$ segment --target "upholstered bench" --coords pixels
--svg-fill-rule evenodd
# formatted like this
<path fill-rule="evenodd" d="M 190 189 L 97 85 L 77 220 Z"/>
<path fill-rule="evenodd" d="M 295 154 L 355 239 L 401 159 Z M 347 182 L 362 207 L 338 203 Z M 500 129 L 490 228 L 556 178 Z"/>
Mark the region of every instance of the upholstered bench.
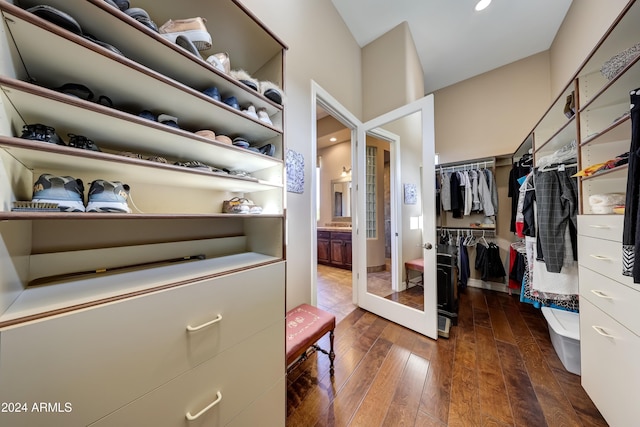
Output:
<path fill-rule="evenodd" d="M 319 351 L 329 356 L 330 363 L 330 373 L 333 377 L 334 371 L 334 358 L 335 360 L 334 344 L 335 316 L 327 312 L 307 304 L 302 304 L 290 310 L 286 316 L 286 363 L 289 371 L 309 357 L 313 352 Z M 329 351 L 321 348 L 316 342 L 328 332 L 330 333 L 330 347 Z"/>
<path fill-rule="evenodd" d="M 424 262 L 423 258 L 418 258 L 420 259 L 416 259 L 409 261 L 405 262 L 406 278 L 406 284 L 408 287 L 410 278 L 409 275 L 409 271 L 416 271 L 420 272 L 422 277 L 422 281 L 418 285 L 423 287 L 424 276 L 423 271 L 424 273 Z"/>

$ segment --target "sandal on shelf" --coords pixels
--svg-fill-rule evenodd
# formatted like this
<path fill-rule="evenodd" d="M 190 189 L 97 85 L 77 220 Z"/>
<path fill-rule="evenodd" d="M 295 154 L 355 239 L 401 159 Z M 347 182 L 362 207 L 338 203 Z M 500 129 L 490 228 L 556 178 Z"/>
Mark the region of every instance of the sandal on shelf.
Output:
<path fill-rule="evenodd" d="M 22 131 L 21 138 L 24 139 L 39 141 L 65 146 L 66 145 L 62 140 L 56 133 L 54 128 L 49 126 L 44 125 L 37 122 L 36 124 L 24 125 Z"/>

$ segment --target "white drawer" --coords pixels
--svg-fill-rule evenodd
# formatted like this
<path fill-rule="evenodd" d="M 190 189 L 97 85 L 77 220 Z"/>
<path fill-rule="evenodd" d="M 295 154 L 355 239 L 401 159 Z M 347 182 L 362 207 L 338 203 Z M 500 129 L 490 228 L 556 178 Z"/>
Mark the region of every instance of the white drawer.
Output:
<path fill-rule="evenodd" d="M 582 385 L 606 420 L 611 426 L 622 427 L 636 427 L 640 418 L 640 405 L 638 405 L 638 396 L 640 396 L 640 364 L 637 359 L 640 352 L 640 338 L 632 333 L 587 301 L 583 301 L 580 308 L 581 326 L 581 377 Z"/>
<path fill-rule="evenodd" d="M 167 427 L 175 427 L 188 425 L 214 427 L 225 425 L 279 381 L 280 386 L 275 393 L 280 393 L 282 405 L 280 409 L 285 409 L 284 398 L 286 391 L 283 380 L 285 368 L 284 347 L 284 318 L 280 322 L 233 347 L 126 406 L 91 425 L 97 427 L 136 427 L 140 426 Z M 189 423 L 185 414 L 197 415 L 220 397 L 220 402 Z M 276 426 L 285 422 L 283 418 L 279 423 L 271 424 L 264 421 L 255 425 Z"/>
<path fill-rule="evenodd" d="M 283 377 L 261 397 L 247 408 L 230 422 L 226 427 L 268 426 L 279 427 L 284 427 L 286 419 L 286 377 Z"/>
<path fill-rule="evenodd" d="M 580 295 L 583 299 L 586 299 L 618 321 L 637 335 L 640 336 L 640 317 L 637 310 L 640 306 L 640 287 L 636 290 L 619 283 L 601 275 L 585 267 L 579 267 L 580 287 Z"/>
<path fill-rule="evenodd" d="M 65 425 L 86 425 L 211 358 L 215 355 L 274 323 L 284 320 L 284 263 L 278 263 L 239 272 L 200 282 L 7 329 L 0 332 L 0 401 L 70 402 L 74 410 L 64 417 Z M 0 425 L 25 426 L 52 425 L 49 416 L 33 414 L 28 417 L 17 417 L 6 425 L 0 417 Z M 187 332 L 187 326 L 198 326 L 216 318 L 220 313 L 222 320 L 194 332 Z"/>
<path fill-rule="evenodd" d="M 622 275 L 622 246 L 620 242 L 599 239 L 591 237 L 579 236 L 578 241 L 578 249 L 579 265 L 586 267 L 623 284 L 633 287 L 639 287 L 640 285 L 633 285 L 633 277 Z"/>
<path fill-rule="evenodd" d="M 623 226 L 624 220 L 623 215 L 580 215 L 577 217 L 578 223 L 578 234 L 580 235 L 615 241 L 622 242 Z"/>

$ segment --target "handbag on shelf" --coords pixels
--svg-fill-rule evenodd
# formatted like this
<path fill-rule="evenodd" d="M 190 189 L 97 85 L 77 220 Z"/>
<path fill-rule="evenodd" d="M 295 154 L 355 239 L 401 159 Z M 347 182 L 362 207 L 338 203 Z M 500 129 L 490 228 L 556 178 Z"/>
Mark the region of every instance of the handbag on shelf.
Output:
<path fill-rule="evenodd" d="M 258 214 L 262 212 L 262 207 L 254 204 L 251 200 L 245 198 L 235 197 L 229 200 L 225 200 L 223 203 L 223 213 L 242 214 Z"/>

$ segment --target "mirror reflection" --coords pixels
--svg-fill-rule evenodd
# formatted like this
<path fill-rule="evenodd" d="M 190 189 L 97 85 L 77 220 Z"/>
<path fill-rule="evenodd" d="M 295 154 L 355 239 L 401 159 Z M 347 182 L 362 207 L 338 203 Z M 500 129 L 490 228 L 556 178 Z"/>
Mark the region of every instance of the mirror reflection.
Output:
<path fill-rule="evenodd" d="M 422 126 L 420 113 L 415 113 L 395 121 L 367 133 L 365 173 L 366 203 L 367 263 L 367 292 L 418 310 L 424 310 L 424 295 L 421 278 L 422 252 L 422 232 L 421 228 L 422 208 L 421 188 Z"/>
<path fill-rule="evenodd" d="M 332 205 L 333 219 L 336 220 L 351 218 L 351 198 L 352 196 L 351 177 L 345 177 L 340 179 L 332 180 L 331 184 L 332 192 Z"/>

